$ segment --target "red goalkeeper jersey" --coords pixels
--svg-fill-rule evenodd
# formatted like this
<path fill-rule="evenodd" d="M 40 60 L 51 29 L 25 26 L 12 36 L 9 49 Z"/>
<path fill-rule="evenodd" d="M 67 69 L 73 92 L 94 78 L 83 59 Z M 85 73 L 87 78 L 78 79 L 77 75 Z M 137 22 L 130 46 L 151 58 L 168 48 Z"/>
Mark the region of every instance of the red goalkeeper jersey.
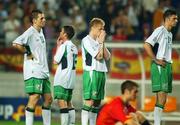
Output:
<path fill-rule="evenodd" d="M 129 113 L 134 112 L 136 112 L 136 108 L 135 110 L 131 105 L 127 104 L 124 104 L 121 98 L 119 97 L 116 98 L 112 101 L 109 103 L 104 105 L 100 111 L 97 118 L 97 122 L 96 125 L 115 125 L 115 123 L 120 122 L 124 123 L 128 118 Z"/>

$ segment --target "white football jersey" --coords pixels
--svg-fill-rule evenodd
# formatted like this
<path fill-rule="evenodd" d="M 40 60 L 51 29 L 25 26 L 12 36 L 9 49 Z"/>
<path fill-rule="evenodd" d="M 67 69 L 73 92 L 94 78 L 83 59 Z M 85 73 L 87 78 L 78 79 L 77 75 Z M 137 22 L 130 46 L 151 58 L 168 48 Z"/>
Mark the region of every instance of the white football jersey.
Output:
<path fill-rule="evenodd" d="M 29 28 L 21 35 L 14 40 L 13 43 L 19 44 L 25 46 L 29 46 L 31 51 L 35 58 L 33 60 L 31 59 L 27 59 L 27 57 L 25 53 L 24 56 L 24 64 L 23 68 L 24 72 L 24 80 L 26 80 L 30 78 L 35 77 L 33 78 L 45 79 L 49 77 L 49 72 L 47 60 L 46 47 L 46 43 L 44 35 L 42 30 L 42 28 L 40 32 L 39 32 L 32 26 Z"/>
<path fill-rule="evenodd" d="M 68 40 L 58 47 L 56 53 L 54 57 L 54 61 L 59 64 L 58 65 L 54 78 L 54 86 L 58 86 L 59 85 L 63 87 L 64 88 L 69 89 L 73 89 L 76 81 L 76 72 L 75 68 L 77 60 L 77 56 L 78 52 L 77 47 L 69 40 Z"/>
<path fill-rule="evenodd" d="M 87 71 L 91 71 L 94 70 L 102 72 L 107 72 L 107 68 L 106 64 L 105 59 L 99 60 L 98 60 L 95 58 L 97 55 L 100 49 L 100 44 L 98 43 L 99 42 L 93 39 L 88 35 L 82 39 L 82 51 L 83 65 L 83 69 Z"/>
<path fill-rule="evenodd" d="M 145 42 L 149 43 L 150 44 L 154 47 L 156 43 L 157 45 L 158 43 L 157 51 L 156 55 L 155 53 L 157 59 L 163 59 L 170 63 L 172 63 L 172 33 L 168 31 L 167 30 L 164 26 L 159 26 L 161 27 L 156 28 L 152 34 L 147 38 Z"/>

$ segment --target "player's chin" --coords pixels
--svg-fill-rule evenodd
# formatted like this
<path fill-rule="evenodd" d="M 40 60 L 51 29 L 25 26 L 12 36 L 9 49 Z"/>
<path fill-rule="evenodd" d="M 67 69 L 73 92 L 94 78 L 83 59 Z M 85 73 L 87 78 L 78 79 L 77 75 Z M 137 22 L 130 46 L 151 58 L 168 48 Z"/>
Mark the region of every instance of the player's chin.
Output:
<path fill-rule="evenodd" d="M 45 23 L 42 23 L 42 27 L 46 26 L 45 25 Z"/>
<path fill-rule="evenodd" d="M 174 27 L 178 24 L 176 23 L 174 23 L 173 26 Z"/>

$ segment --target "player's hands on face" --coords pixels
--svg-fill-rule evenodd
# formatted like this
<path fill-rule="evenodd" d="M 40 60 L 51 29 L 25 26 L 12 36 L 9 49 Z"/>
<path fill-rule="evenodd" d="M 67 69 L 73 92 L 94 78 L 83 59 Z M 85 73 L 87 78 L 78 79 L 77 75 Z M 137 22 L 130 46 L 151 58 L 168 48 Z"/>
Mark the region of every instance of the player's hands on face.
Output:
<path fill-rule="evenodd" d="M 101 31 L 97 39 L 98 42 L 100 43 L 104 43 L 106 34 L 105 30 L 101 30 Z"/>
<path fill-rule="evenodd" d="M 60 36 L 59 36 L 56 42 L 57 43 L 57 47 L 58 47 L 64 43 L 64 42 L 61 38 Z"/>

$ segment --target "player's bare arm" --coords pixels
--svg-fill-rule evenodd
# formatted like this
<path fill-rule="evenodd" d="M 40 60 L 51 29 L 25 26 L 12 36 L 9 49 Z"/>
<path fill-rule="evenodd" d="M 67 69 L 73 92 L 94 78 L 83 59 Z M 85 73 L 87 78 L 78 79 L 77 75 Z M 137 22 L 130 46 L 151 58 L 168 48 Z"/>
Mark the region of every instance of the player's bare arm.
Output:
<path fill-rule="evenodd" d="M 156 59 L 156 58 L 153 52 L 151 45 L 149 43 L 145 42 L 144 44 L 144 48 L 150 58 L 154 61 L 155 61 L 156 64 L 163 66 L 165 66 L 166 62 L 164 60 Z"/>
<path fill-rule="evenodd" d="M 27 48 L 24 46 L 19 44 L 13 43 L 13 47 L 19 50 L 20 52 L 25 53 L 27 52 Z M 35 58 L 33 54 L 32 53 L 28 53 L 27 56 L 28 59 L 34 59 Z"/>
<path fill-rule="evenodd" d="M 110 52 L 109 51 L 105 46 L 105 43 L 104 46 L 104 58 L 107 60 L 109 60 L 111 56 Z"/>
<path fill-rule="evenodd" d="M 106 34 L 104 30 L 101 30 L 101 32 L 99 36 L 97 38 L 98 43 L 99 41 L 100 47 L 99 51 L 96 57 L 97 60 L 100 60 L 104 58 L 104 43 Z"/>
<path fill-rule="evenodd" d="M 64 39 L 63 41 L 62 38 L 59 36 L 56 42 L 57 46 L 57 48 L 64 43 Z"/>

